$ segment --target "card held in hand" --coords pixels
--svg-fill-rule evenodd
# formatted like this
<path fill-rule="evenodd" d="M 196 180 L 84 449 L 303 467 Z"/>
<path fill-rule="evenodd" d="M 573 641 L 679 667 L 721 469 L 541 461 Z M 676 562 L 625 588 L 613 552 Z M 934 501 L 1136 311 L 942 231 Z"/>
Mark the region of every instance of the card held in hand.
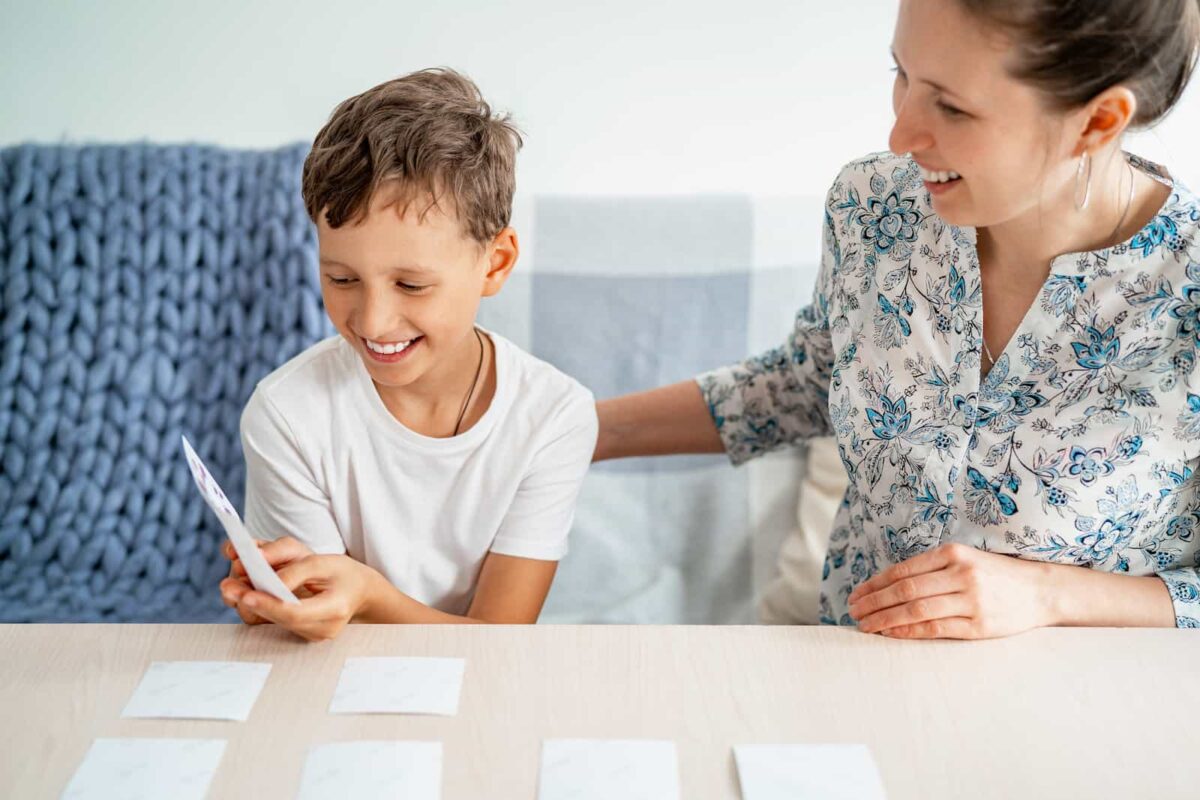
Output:
<path fill-rule="evenodd" d="M 200 493 L 221 522 L 243 565 L 254 588 L 267 593 L 286 603 L 298 604 L 299 600 L 286 586 L 267 562 L 245 527 L 240 517 L 184 435 L 181 440 L 187 462 Z"/>

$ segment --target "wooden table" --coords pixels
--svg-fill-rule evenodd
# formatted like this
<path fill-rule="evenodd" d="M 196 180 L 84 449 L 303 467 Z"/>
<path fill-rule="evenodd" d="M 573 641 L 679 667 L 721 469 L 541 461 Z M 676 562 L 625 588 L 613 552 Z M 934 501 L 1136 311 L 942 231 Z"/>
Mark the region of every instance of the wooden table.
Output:
<path fill-rule="evenodd" d="M 966 643 L 895 642 L 846 630 L 824 628 L 601 626 L 350 626 L 336 642 L 308 645 L 275 628 L 232 625 L 0 625 L 0 797 L 57 798 L 96 737 L 213 737 L 229 740 L 209 798 L 294 798 L 306 750 L 313 743 L 358 739 L 432 739 L 445 743 L 443 799 L 535 800 L 542 739 L 565 737 L 675 739 L 684 799 L 740 798 L 731 747 L 750 742 L 862 742 L 871 746 L 890 798 L 1195 798 L 1200 796 L 1195 760 L 1200 752 L 1200 633 L 1174 630 L 1043 630 L 1001 641 Z M 120 719 L 121 711 L 150 661 L 182 659 L 271 661 L 273 669 L 247 723 Z M 345 657 L 370 655 L 462 656 L 468 660 L 460 710 L 456 717 L 329 715 L 327 707 Z"/>

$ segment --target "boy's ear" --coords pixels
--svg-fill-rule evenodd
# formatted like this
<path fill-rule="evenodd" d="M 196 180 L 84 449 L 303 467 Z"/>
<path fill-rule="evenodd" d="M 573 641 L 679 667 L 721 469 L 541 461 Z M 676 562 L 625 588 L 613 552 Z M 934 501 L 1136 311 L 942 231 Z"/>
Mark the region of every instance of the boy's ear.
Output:
<path fill-rule="evenodd" d="M 516 231 L 511 227 L 506 227 L 500 231 L 488 247 L 488 266 L 483 286 L 482 296 L 489 297 L 498 294 L 514 268 L 519 257 L 519 245 Z"/>

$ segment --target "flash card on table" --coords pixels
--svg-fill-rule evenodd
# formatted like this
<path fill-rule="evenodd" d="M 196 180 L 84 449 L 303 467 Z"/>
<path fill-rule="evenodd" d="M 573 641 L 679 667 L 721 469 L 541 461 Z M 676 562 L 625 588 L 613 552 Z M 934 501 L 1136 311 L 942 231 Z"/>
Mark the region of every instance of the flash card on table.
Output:
<path fill-rule="evenodd" d="M 330 713 L 358 714 L 393 713 L 452 715 L 457 713 L 465 666 L 464 658 L 397 657 L 362 657 L 346 659 L 329 709 Z"/>
<path fill-rule="evenodd" d="M 544 741 L 538 795 L 538 800 L 678 800 L 680 795 L 675 742 L 652 740 L 600 740 L 564 739 Z"/>
<path fill-rule="evenodd" d="M 103 738 L 95 740 L 61 797 L 61 800 L 158 800 L 168 795 L 173 800 L 205 800 L 209 785 L 222 757 L 226 742 L 218 739 L 183 739 Z"/>
<path fill-rule="evenodd" d="M 242 563 L 253 586 L 289 604 L 298 604 L 299 600 L 285 585 L 264 558 L 232 505 L 184 436 L 182 442 L 188 464 L 197 486 L 205 500 L 221 522 Z"/>
<path fill-rule="evenodd" d="M 863 745 L 756 744 L 736 746 L 734 749 L 744 800 L 884 800 L 885 796 L 881 779 L 869 749 Z"/>
<path fill-rule="evenodd" d="M 217 661 L 152 662 L 121 715 L 127 718 L 168 718 L 246 720 L 265 683 L 271 668 L 270 663 Z"/>
<path fill-rule="evenodd" d="M 313 746 L 305 762 L 298 800 L 396 800 L 439 800 L 442 766 L 442 744 L 438 742 L 406 741 L 349 741 Z"/>

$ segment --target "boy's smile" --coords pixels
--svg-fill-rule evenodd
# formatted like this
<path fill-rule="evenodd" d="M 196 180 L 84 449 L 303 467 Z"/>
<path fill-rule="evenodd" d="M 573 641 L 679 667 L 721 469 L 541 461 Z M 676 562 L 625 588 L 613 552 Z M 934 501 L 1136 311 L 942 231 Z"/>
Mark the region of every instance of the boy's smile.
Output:
<path fill-rule="evenodd" d="M 422 340 L 424 336 L 419 336 L 407 340 L 393 343 L 385 343 L 375 342 L 364 338 L 362 340 L 367 350 L 367 354 L 376 361 L 389 364 L 399 362 L 408 355 Z"/>

